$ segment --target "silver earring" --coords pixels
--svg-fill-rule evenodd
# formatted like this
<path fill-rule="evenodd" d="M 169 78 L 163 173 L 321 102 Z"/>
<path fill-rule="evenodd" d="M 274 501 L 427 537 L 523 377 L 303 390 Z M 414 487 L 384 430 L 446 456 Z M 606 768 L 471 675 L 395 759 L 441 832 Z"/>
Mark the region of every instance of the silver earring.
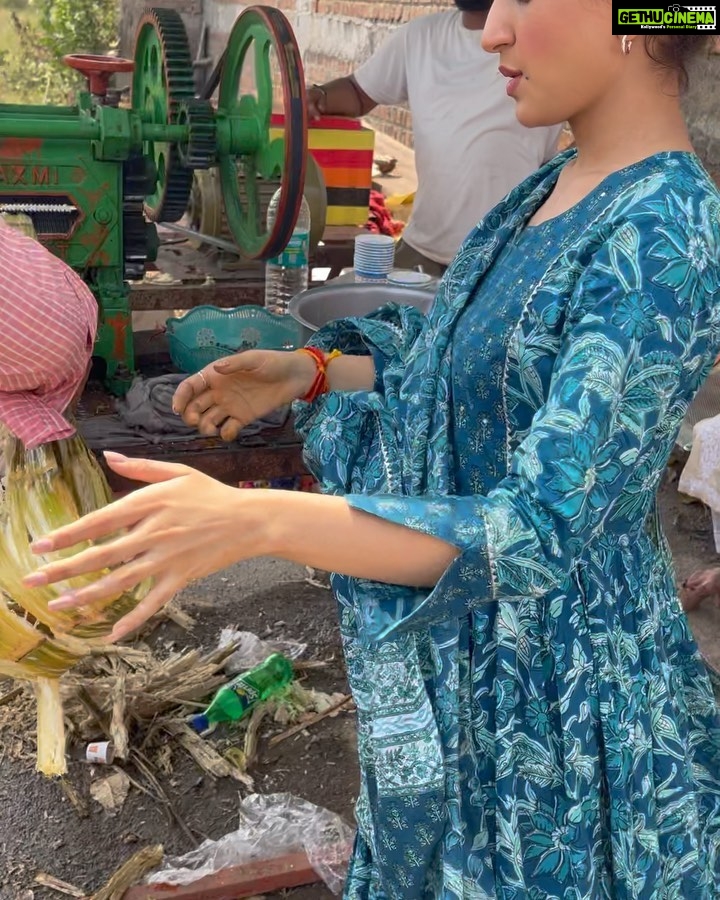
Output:
<path fill-rule="evenodd" d="M 627 35 L 623 35 L 621 42 L 621 47 L 623 55 L 628 55 L 630 52 L 632 47 L 633 41 L 631 37 Z"/>

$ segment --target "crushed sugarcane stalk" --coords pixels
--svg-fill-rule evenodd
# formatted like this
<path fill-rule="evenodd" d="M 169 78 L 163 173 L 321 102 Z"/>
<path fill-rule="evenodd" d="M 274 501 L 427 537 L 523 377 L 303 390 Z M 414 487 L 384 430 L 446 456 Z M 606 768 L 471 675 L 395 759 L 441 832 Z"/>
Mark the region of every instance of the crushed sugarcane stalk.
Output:
<path fill-rule="evenodd" d="M 296 672 L 300 672 L 316 670 L 326 668 L 328 667 L 328 663 L 320 660 L 293 660 L 293 666 Z"/>
<path fill-rule="evenodd" d="M 126 673 L 116 666 L 115 684 L 112 691 L 112 710 L 110 726 L 110 737 L 114 746 L 116 756 L 122 760 L 127 759 L 129 751 L 129 738 L 127 725 L 126 690 Z"/>
<path fill-rule="evenodd" d="M 244 749 L 245 766 L 249 766 L 254 760 L 257 754 L 259 728 L 268 711 L 268 704 L 262 704 L 253 711 L 249 720 L 245 736 Z"/>
<path fill-rule="evenodd" d="M 329 582 L 320 580 L 317 576 L 317 570 L 309 566 L 305 566 L 306 576 L 304 581 L 312 586 L 325 590 L 330 590 L 331 588 Z"/>
<path fill-rule="evenodd" d="M 76 898 L 76 900 L 86 900 L 87 894 L 85 891 L 71 884 L 46 873 L 39 873 L 35 876 L 34 883 L 40 886 L 56 892 L 65 896 Z"/>
<path fill-rule="evenodd" d="M 77 689 L 77 698 L 93 720 L 104 736 L 111 739 L 110 721 L 90 695 L 84 685 L 79 685 Z"/>
<path fill-rule="evenodd" d="M 328 708 L 298 723 L 280 734 L 275 736 L 268 741 L 269 747 L 273 747 L 285 740 L 297 734 L 327 718 L 335 714 L 341 710 L 352 701 L 352 695 L 344 695 L 344 697 Z"/>
<path fill-rule="evenodd" d="M 173 602 L 160 611 L 160 616 L 171 621 L 186 632 L 191 632 L 195 626 L 196 622 L 194 618 L 173 604 Z"/>
<path fill-rule="evenodd" d="M 231 777 L 251 789 L 254 783 L 250 775 L 236 767 L 214 750 L 210 745 L 194 732 L 183 722 L 169 720 L 163 724 L 163 728 L 177 740 L 202 769 L 217 778 Z"/>
<path fill-rule="evenodd" d="M 122 900 L 128 890 L 139 883 L 144 876 L 161 863 L 164 853 L 164 848 L 160 845 L 146 847 L 138 851 L 115 872 L 103 888 L 92 895 L 91 900 Z"/>
<path fill-rule="evenodd" d="M 23 694 L 24 690 L 23 686 L 18 686 L 0 697 L 0 706 L 3 706 L 12 702 Z"/>
<path fill-rule="evenodd" d="M 89 713 L 93 721 L 93 730 L 99 727 L 102 733 L 122 748 L 125 738 L 121 727 L 127 729 L 129 720 L 141 726 L 150 726 L 161 717 L 184 717 L 183 707 L 189 705 L 193 711 L 228 680 L 221 667 L 229 652 L 236 648 L 232 646 L 204 655 L 195 650 L 174 655 L 164 660 L 158 660 L 149 649 L 141 653 L 114 653 L 109 670 L 107 657 L 100 656 L 92 657 L 64 679 L 63 698 L 68 717 L 77 725 Z"/>
<path fill-rule="evenodd" d="M 79 818 L 85 818 L 89 817 L 90 813 L 89 805 L 67 778 L 65 777 L 59 779 L 59 786 L 75 810 Z"/>

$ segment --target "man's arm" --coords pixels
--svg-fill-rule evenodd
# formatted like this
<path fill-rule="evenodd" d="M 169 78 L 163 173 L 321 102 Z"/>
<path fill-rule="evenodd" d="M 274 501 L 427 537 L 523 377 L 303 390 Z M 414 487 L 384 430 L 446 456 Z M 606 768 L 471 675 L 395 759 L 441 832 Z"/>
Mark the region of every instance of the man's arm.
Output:
<path fill-rule="evenodd" d="M 308 91 L 308 111 L 311 118 L 316 119 L 323 115 L 340 115 L 359 118 L 367 114 L 378 105 L 392 105 L 407 102 L 407 84 L 406 61 L 408 34 L 408 25 L 403 25 L 393 31 L 380 47 L 352 75 L 334 80 L 322 85 L 313 85 Z"/>

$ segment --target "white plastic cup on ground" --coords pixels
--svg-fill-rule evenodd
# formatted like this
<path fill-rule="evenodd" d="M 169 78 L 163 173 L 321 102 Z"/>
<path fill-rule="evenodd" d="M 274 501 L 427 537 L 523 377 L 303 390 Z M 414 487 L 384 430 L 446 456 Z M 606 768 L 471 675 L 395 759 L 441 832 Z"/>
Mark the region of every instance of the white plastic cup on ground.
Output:
<path fill-rule="evenodd" d="M 108 741 L 100 742 L 95 741 L 88 744 L 85 753 L 85 758 L 87 762 L 108 765 L 112 765 L 115 754 L 113 743 Z"/>

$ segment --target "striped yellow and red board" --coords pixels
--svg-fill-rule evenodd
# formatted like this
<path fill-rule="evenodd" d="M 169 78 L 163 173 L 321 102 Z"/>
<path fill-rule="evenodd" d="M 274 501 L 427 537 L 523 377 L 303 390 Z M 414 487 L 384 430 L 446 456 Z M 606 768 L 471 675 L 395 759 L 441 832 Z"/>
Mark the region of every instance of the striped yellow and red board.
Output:
<path fill-rule="evenodd" d="M 357 120 L 341 117 L 324 117 L 308 124 L 308 149 L 322 170 L 327 190 L 327 225 L 364 225 L 368 220 L 374 148 L 374 131 L 364 127 Z M 273 115 L 271 121 L 271 138 L 282 136 L 281 126 L 284 118 L 280 115 Z"/>

